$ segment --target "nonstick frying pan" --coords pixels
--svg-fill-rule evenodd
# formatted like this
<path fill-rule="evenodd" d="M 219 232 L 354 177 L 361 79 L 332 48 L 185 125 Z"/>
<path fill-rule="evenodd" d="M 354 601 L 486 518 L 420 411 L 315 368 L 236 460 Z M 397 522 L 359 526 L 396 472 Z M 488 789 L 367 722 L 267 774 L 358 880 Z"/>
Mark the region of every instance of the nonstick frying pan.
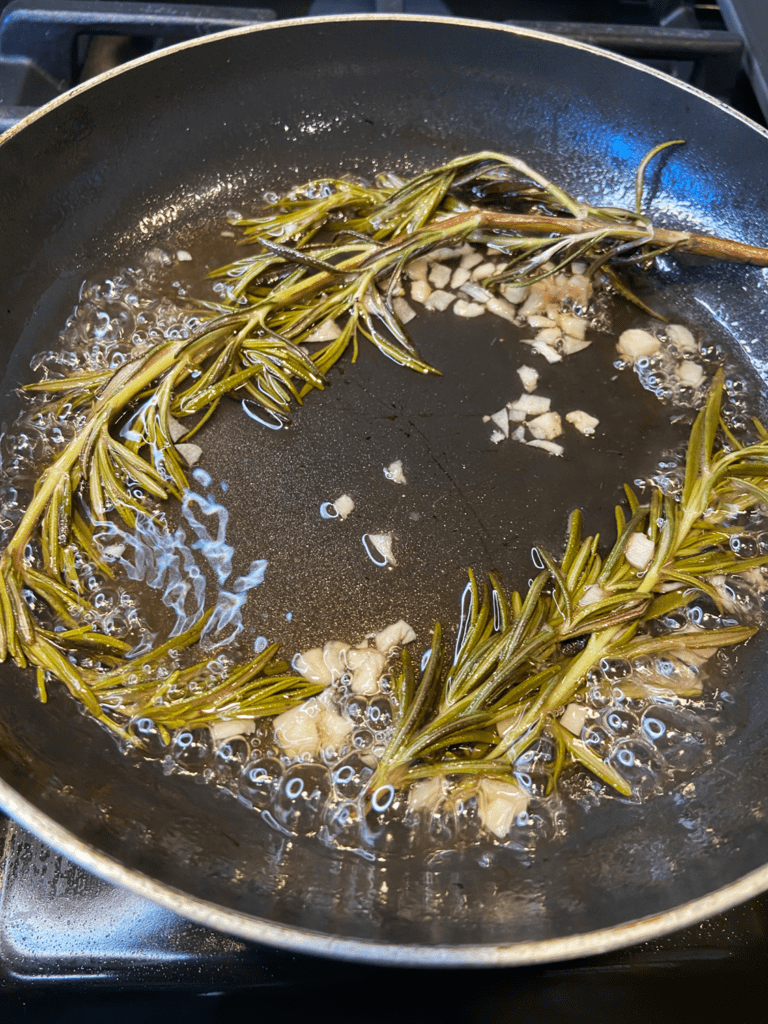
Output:
<path fill-rule="evenodd" d="M 262 191 L 327 173 L 420 168 L 485 147 L 519 154 L 578 194 L 604 203 L 632 204 L 634 166 L 658 142 L 683 137 L 687 144 L 656 164 L 649 175 L 651 213 L 661 222 L 761 243 L 768 237 L 768 135 L 754 124 L 697 91 L 628 61 L 545 35 L 449 19 L 364 16 L 296 21 L 218 35 L 143 59 L 77 88 L 13 129 L 0 144 L 0 316 L 5 395 L 28 378 L 30 354 L 52 346 L 84 279 L 99 280 L 154 247 L 191 249 L 234 208 L 253 207 Z M 286 948 L 372 962 L 432 965 L 532 963 L 600 952 L 656 936 L 710 915 L 767 888 L 768 699 L 764 682 L 765 641 L 757 638 L 735 664 L 731 684 L 742 718 L 709 767 L 683 786 L 639 806 L 616 801 L 587 816 L 581 829 L 533 851 L 500 852 L 482 861 L 472 848 L 441 857 L 371 859 L 280 834 L 231 797 L 122 755 L 110 738 L 56 689 L 45 708 L 38 702 L 32 677 L 8 663 L 2 666 L 0 714 L 0 803 L 28 829 L 94 872 L 212 927 Z M 616 421 L 615 459 L 598 460 L 586 474 L 577 459 L 513 477 L 518 524 L 501 546 L 526 545 L 537 529 L 555 535 L 570 509 L 558 507 L 564 492 L 598 519 L 635 463 L 658 449 L 658 415 L 649 410 L 641 428 Z M 754 268 L 671 263 L 659 280 L 659 300 L 743 352 L 759 381 L 765 376 L 766 273 Z M 216 452 L 243 487 L 259 477 L 262 439 L 232 420 L 232 433 L 219 438 Z M 362 395 L 394 387 L 397 416 L 419 397 L 373 357 L 361 357 Z M 479 474 L 473 485 L 481 525 L 491 521 L 510 492 Z M 262 526 L 259 509 L 241 503 L 236 534 L 246 544 Z M 358 398 L 353 414 L 360 428 L 338 457 L 351 459 L 363 444 L 365 402 Z M 439 529 L 433 547 L 411 571 L 425 578 L 442 563 Z M 577 386 L 594 395 L 607 383 L 594 366 Z M 317 603 L 311 578 L 301 589 L 307 617 Z M 504 555 L 507 572 L 527 572 L 523 556 Z M 350 624 L 362 625 L 361 603 L 351 602 Z M 503 557 L 486 546 L 487 568 Z M 467 508 L 463 497 L 444 518 Z M 491 385 L 467 381 L 468 392 Z"/>

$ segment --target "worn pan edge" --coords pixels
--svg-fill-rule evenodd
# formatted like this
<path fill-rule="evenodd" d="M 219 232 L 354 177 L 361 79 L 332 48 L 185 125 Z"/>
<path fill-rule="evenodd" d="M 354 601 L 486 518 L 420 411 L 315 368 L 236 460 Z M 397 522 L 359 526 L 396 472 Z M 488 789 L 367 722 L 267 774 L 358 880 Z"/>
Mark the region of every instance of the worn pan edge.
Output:
<path fill-rule="evenodd" d="M 0 135 L 0 147 L 22 130 L 64 103 L 105 81 L 170 54 L 206 44 L 220 39 L 307 25 L 353 22 L 390 21 L 429 23 L 486 30 L 493 33 L 503 32 L 553 43 L 594 54 L 646 73 L 695 96 L 740 121 L 768 139 L 768 130 L 722 101 L 691 85 L 640 62 L 581 41 L 569 39 L 563 36 L 513 25 L 501 25 L 475 19 L 403 14 L 354 14 L 286 19 L 226 30 L 175 44 L 125 63 L 116 68 L 104 72 L 72 88 L 38 108 Z"/>

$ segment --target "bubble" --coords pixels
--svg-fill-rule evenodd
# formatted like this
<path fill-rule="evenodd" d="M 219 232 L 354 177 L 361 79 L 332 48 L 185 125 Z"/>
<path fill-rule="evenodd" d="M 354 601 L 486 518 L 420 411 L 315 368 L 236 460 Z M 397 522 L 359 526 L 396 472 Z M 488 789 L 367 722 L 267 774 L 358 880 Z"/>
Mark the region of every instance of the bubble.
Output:
<path fill-rule="evenodd" d="M 393 713 L 392 704 L 384 697 L 378 697 L 372 699 L 368 705 L 366 718 L 368 727 L 375 732 L 381 732 L 386 730 L 392 725 Z"/>
<path fill-rule="evenodd" d="M 213 746 L 209 729 L 181 729 L 174 734 L 171 746 L 171 755 L 180 766 L 190 770 L 195 770 L 207 766 L 212 756 Z"/>
<path fill-rule="evenodd" d="M 245 765 L 241 772 L 239 779 L 239 792 L 256 810 L 264 810 L 271 806 L 275 790 L 283 772 L 283 765 L 275 757 L 258 757 Z"/>
<path fill-rule="evenodd" d="M 160 730 L 152 719 L 148 717 L 141 717 L 132 722 L 129 730 L 141 743 L 143 753 L 149 758 L 157 758 L 165 755 L 168 749 Z"/>
<path fill-rule="evenodd" d="M 241 774 L 244 764 L 248 759 L 250 752 L 250 746 L 247 740 L 242 737 L 234 737 L 216 748 L 214 758 L 213 769 L 216 776 L 222 783 L 231 783 L 237 781 Z"/>
<path fill-rule="evenodd" d="M 296 834 L 308 834 L 318 829 L 321 823 L 322 809 L 330 790 L 328 772 L 320 766 L 312 763 L 301 763 L 293 766 L 286 771 L 279 783 L 273 812 L 277 821 Z"/>

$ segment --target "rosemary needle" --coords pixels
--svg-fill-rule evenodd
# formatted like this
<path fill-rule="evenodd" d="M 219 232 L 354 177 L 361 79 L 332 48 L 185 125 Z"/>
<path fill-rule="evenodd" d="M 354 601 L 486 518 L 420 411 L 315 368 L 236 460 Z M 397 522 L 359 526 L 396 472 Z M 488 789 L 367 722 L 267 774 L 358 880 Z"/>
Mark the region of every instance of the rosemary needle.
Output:
<path fill-rule="evenodd" d="M 30 504 L 0 558 L 0 658 L 35 667 L 42 701 L 56 678 L 111 731 L 138 743 L 129 726 L 138 717 L 152 717 L 164 736 L 179 726 L 206 725 L 231 718 L 273 715 L 308 698 L 320 688 L 291 673 L 271 649 L 213 681 L 202 657 L 184 665 L 172 654 L 197 648 L 208 617 L 140 658 L 130 658 L 127 646 L 87 624 L 92 608 L 77 570 L 81 558 L 111 576 L 94 536 L 95 525 L 119 517 L 131 527 L 139 515 L 155 515 L 158 503 L 188 491 L 186 470 L 174 440 L 175 421 L 181 421 L 188 441 L 215 412 L 223 397 L 235 391 L 282 418 L 308 391 L 325 386 L 325 373 L 345 353 L 367 340 L 404 367 L 424 373 L 438 372 L 420 358 L 392 302 L 409 262 L 439 247 L 467 242 L 489 245 L 507 257 L 506 268 L 483 285 L 530 284 L 580 258 L 639 303 L 617 274 L 622 261 L 648 262 L 657 252 L 673 250 L 768 266 L 768 249 L 656 227 L 640 210 L 645 166 L 664 146 L 651 151 L 637 170 L 635 210 L 588 206 L 516 158 L 490 151 L 464 156 L 406 181 L 382 174 L 372 186 L 332 178 L 306 184 L 238 225 L 253 253 L 214 273 L 228 282 L 222 301 L 200 303 L 204 324 L 189 337 L 163 340 L 115 370 L 77 372 L 26 386 L 60 417 L 76 411 L 83 424 L 39 476 Z M 474 589 L 472 620 L 456 662 L 443 673 L 440 638 L 418 682 L 403 655 L 399 725 L 374 777 L 402 784 L 435 771 L 502 773 L 509 771 L 509 757 L 547 728 L 555 737 L 562 756 L 579 757 L 579 747 L 557 732 L 556 711 L 579 690 L 588 667 L 604 656 L 630 657 L 650 642 L 642 630 L 651 617 L 685 604 L 690 586 L 715 595 L 709 576 L 736 568 L 724 544 L 712 549 L 712 519 L 701 522 L 705 508 L 727 500 L 744 508 L 763 500 L 768 441 L 716 450 L 721 385 L 717 383 L 692 433 L 686 482 L 679 506 L 662 497 L 643 507 L 632 497 L 632 528 L 653 534 L 658 556 L 643 579 L 635 578 L 623 555 L 626 529 L 603 563 L 591 538 L 581 540 L 579 515 L 573 514 L 565 556 L 558 564 L 552 556 L 525 600 L 492 584 L 502 623 L 495 632 L 488 602 Z M 27 598 L 30 594 L 47 606 L 59 622 L 55 631 L 37 622 Z M 736 626 L 707 637 L 709 643 L 738 643 L 752 631 Z M 496 208 L 480 198 L 485 187 L 501 184 L 505 209 Z M 598 579 L 605 598 L 584 607 L 583 592 Z M 518 722 L 497 739 L 496 725 L 515 714 Z M 764 563 L 762 558 L 738 562 L 738 569 Z M 567 656 L 568 641 L 578 641 L 579 652 Z"/>
<path fill-rule="evenodd" d="M 545 568 L 533 582 L 524 600 L 517 594 L 506 596 L 496 581 L 492 586 L 500 602 L 519 611 L 495 629 L 487 587 L 481 600 L 473 579 L 470 627 L 454 661 L 437 685 L 430 667 L 443 657 L 439 628 L 433 638 L 432 654 L 423 674 L 406 690 L 400 682 L 394 688 L 399 700 L 393 735 L 368 785 L 369 793 L 384 785 L 400 786 L 436 774 L 485 776 L 511 773 L 511 762 L 541 737 L 549 735 L 559 749 L 564 743 L 567 754 L 625 795 L 629 794 L 624 778 L 560 725 L 558 719 L 565 705 L 587 692 L 587 674 L 605 659 L 633 660 L 642 656 L 712 649 L 742 643 L 757 631 L 755 627 L 735 625 L 655 637 L 647 627 L 653 620 L 684 608 L 703 592 L 721 601 L 710 580 L 717 575 L 743 572 L 768 563 L 768 553 L 742 559 L 728 544 L 728 521 L 737 513 L 767 502 L 768 438 L 763 431 L 758 442 L 743 446 L 729 434 L 727 446 L 717 447 L 724 377 L 719 370 L 692 429 L 688 450 L 685 482 L 678 502 L 656 490 L 645 505 L 627 488 L 632 513 L 605 559 L 600 558 L 594 537 L 582 538 L 580 513 L 571 516 L 564 554 L 560 562 L 542 550 Z M 636 532 L 655 541 L 649 565 L 640 571 L 627 558 L 627 543 Z M 599 581 L 599 599 L 584 600 Z M 566 645 L 574 636 L 581 640 L 573 654 Z M 713 542 L 713 529 L 720 527 L 724 540 Z M 424 708 L 423 692 L 432 694 L 431 708 Z M 405 655 L 400 676 L 411 671 Z M 502 722 L 510 723 L 500 736 L 495 727 Z"/>

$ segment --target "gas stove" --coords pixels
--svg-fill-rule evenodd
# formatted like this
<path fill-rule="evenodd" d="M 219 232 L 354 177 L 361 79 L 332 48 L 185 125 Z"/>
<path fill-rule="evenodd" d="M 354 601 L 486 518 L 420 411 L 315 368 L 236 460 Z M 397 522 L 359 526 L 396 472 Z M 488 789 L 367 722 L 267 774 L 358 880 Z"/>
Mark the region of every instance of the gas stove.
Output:
<path fill-rule="evenodd" d="M 672 936 L 606 955 L 540 967 L 496 969 L 490 972 L 387 969 L 345 964 L 284 952 L 211 931 L 94 877 L 0 815 L 0 1008 L 6 1020 L 91 1021 L 165 1020 L 168 1013 L 193 1014 L 196 1021 L 221 1020 L 227 1012 L 255 1011 L 283 1022 L 300 1019 L 390 1021 L 396 1014 L 425 1022 L 505 1019 L 513 1013 L 537 1013 L 554 1022 L 689 1019 L 703 1011 L 736 1019 L 749 1005 L 750 990 L 762 981 L 768 950 L 768 894 Z M 691 4 L 668 0 L 521 0 L 471 3 L 436 0 L 317 0 L 256 7 L 245 2 L 209 6 L 76 0 L 13 0 L 0 15 L 0 129 L 7 128 L 41 104 L 94 75 L 166 45 L 214 31 L 282 18 L 367 12 L 450 15 L 521 25 L 561 34 L 643 60 L 718 97 L 764 126 L 768 117 L 768 21 L 763 0 L 730 0 Z"/>

